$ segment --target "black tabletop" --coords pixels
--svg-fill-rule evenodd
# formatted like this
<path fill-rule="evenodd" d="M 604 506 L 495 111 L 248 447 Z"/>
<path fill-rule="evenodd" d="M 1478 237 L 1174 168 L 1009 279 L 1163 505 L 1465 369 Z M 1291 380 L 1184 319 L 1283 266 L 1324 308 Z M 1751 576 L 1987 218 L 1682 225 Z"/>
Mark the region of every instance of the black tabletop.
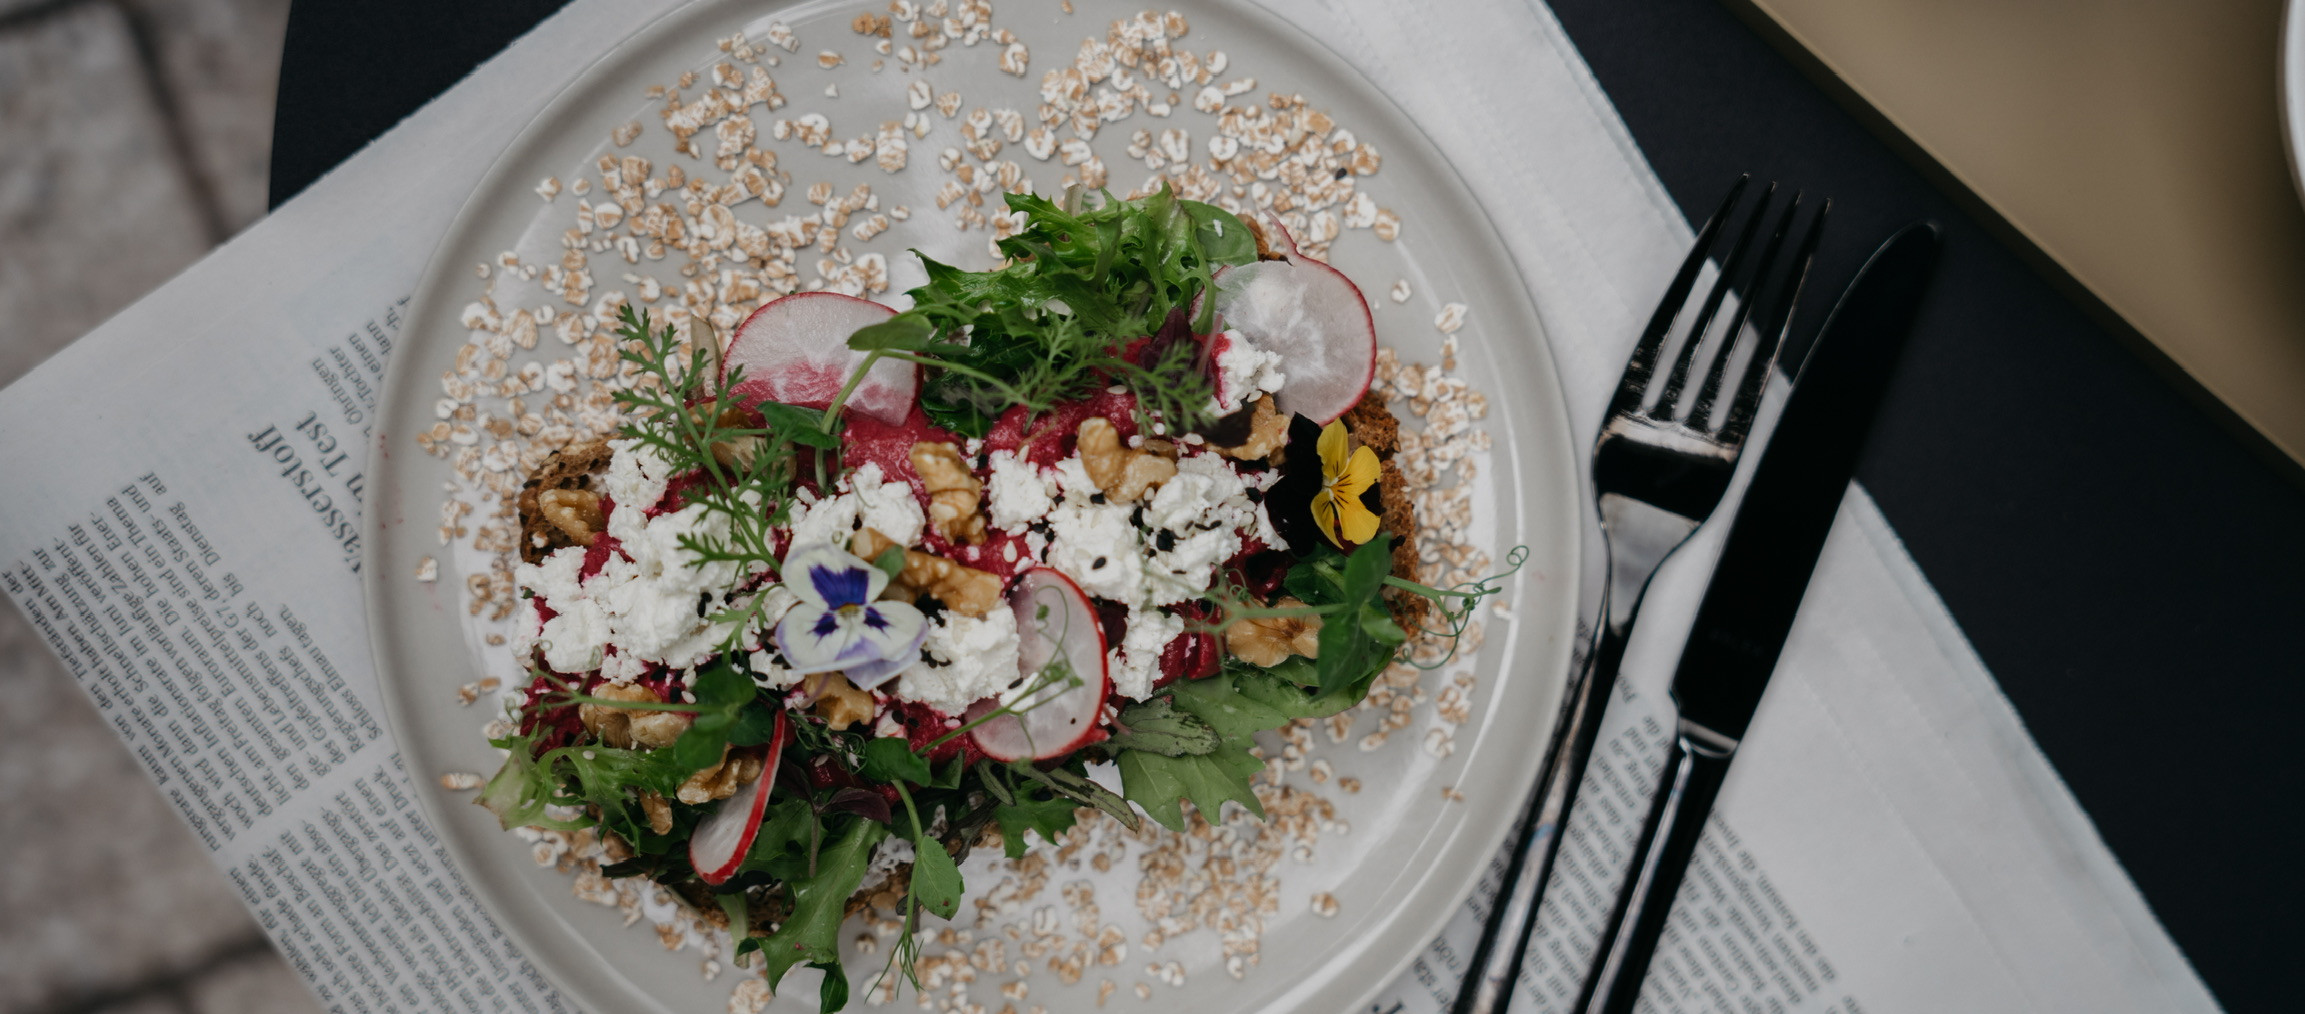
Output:
<path fill-rule="evenodd" d="M 1942 174 L 1812 81 L 1786 56 L 1715 0 L 1551 0 L 1552 7 L 1685 215 L 1705 215 L 1726 181 L 1745 171 L 1835 196 L 1836 224 L 1818 262 L 1817 291 L 1839 291 L 1870 247 L 1899 224 L 1927 216 L 1947 227 L 1945 264 L 1859 470 L 1864 483 L 2103 836 L 2221 1004 L 2235 1013 L 2295 1009 L 2288 963 L 2305 950 L 2305 881 L 2298 843 L 2305 835 L 2305 761 L 2285 734 L 2305 709 L 2305 669 L 2291 623 L 2305 627 L 2305 493 L 2295 469 L 2237 428 L 2135 336 Z M 289 198 L 560 6 L 560 0 L 298 1 L 291 12 L 279 95 L 271 183 L 274 204 Z M 1826 301 L 1813 300 L 1795 334 L 1813 333 Z"/>

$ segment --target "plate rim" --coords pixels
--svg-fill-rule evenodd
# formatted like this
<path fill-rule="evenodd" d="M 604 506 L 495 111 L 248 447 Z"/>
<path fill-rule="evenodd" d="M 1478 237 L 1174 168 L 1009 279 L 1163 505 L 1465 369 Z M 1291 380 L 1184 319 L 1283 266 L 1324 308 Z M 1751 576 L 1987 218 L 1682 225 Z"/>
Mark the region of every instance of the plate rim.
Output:
<path fill-rule="evenodd" d="M 2305 203 L 2305 0 L 2289 0 L 2285 7 L 2281 33 L 2282 41 L 2276 69 L 2276 92 L 2285 138 L 2284 152 L 2288 161 L 2293 183 L 2301 203 Z"/>
<path fill-rule="evenodd" d="M 1570 568 L 1578 567 L 1590 537 L 1582 520 L 1583 475 L 1554 344 L 1545 331 L 1535 292 L 1488 211 L 1445 148 L 1387 92 L 1320 39 L 1255 0 L 1196 0 L 1241 14 L 1265 35 L 1358 90 L 1375 108 L 1433 152 L 1447 199 L 1475 211 L 1481 236 L 1504 258 L 1510 300 L 1537 326 L 1527 358 L 1551 404 L 1514 437 L 1551 443 L 1550 455 L 1573 465 L 1558 495 L 1558 531 L 1544 533 Z M 741 8 L 751 20 L 851 6 L 856 0 L 797 0 L 762 4 L 754 0 L 685 0 L 604 45 L 598 54 L 559 82 L 551 98 L 513 134 L 482 174 L 433 248 L 409 301 L 407 319 L 415 323 L 457 297 L 449 289 L 467 273 L 448 259 L 478 227 L 487 198 L 520 181 L 522 160 L 551 132 L 546 127 L 577 107 L 607 66 L 623 61 L 636 47 L 689 38 L 693 25 Z M 525 919 L 511 918 L 503 892 L 520 889 L 466 875 L 479 865 L 459 836 L 435 831 L 441 845 L 498 927 L 526 960 L 571 1002 L 586 1006 L 599 997 L 633 995 L 628 978 L 570 967 L 557 947 L 593 948 L 572 930 L 546 942 Z M 407 669 L 391 641 L 392 589 L 399 573 L 385 558 L 396 534 L 378 510 L 366 522 L 371 536 L 363 555 L 364 610 L 379 690 L 396 746 L 410 721 L 409 682 L 393 675 Z M 1454 876 L 1441 904 L 1419 922 L 1378 927 L 1428 942 L 1437 937 L 1479 885 L 1479 871 L 1503 846 L 1515 823 L 1507 819 L 1485 829 L 1460 822 L 1445 850 L 1469 852 L 1480 860 L 1471 873 Z M 1542 626 L 1516 611 L 1513 642 L 1530 642 L 1512 662 L 1535 661 L 1526 680 L 1554 671 L 1564 701 L 1581 601 L 1573 587 Z M 379 393 L 373 471 L 381 493 L 404 486 L 407 466 L 391 465 L 393 441 L 408 421 L 396 393 L 420 381 L 413 355 L 394 355 Z M 1422 945 L 1399 948 L 1372 966 L 1381 969 L 1344 1009 L 1365 1005 L 1389 987 L 1424 952 Z M 1306 981 L 1271 997 L 1283 1007 L 1302 1006 L 1336 984 L 1334 974 L 1324 982 Z M 1547 750 L 1530 748 L 1512 773 L 1508 785 L 1533 785 Z M 420 791 L 420 806 L 436 828 L 444 824 L 448 800 Z M 1526 504 L 1538 498 L 1547 477 L 1522 476 L 1514 494 Z M 1434 882 L 1443 864 L 1435 861 L 1415 881 L 1418 892 Z M 1548 745 L 1559 733 L 1560 722 L 1554 713 L 1538 746 Z M 1484 718 L 1478 725 L 1483 737 L 1497 735 Z M 1395 903 L 1396 920 L 1408 906 Z"/>

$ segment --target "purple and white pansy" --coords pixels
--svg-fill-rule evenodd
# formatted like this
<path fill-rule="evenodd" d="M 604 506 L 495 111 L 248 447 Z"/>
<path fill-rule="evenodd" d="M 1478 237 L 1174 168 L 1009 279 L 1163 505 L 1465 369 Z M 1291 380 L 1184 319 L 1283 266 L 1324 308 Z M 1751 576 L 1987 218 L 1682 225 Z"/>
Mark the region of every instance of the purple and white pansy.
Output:
<path fill-rule="evenodd" d="M 857 688 L 872 689 L 918 659 L 927 631 L 926 617 L 910 603 L 877 600 L 890 577 L 870 562 L 832 545 L 815 544 L 794 548 L 782 562 L 783 585 L 801 599 L 778 622 L 773 636 L 791 670 L 803 674 L 841 670 Z"/>

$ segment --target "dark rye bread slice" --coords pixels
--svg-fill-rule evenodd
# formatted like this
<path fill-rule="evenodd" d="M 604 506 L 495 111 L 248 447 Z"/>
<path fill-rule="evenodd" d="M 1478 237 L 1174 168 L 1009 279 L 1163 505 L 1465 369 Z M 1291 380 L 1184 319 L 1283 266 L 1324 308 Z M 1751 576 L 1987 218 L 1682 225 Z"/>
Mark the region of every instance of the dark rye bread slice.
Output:
<path fill-rule="evenodd" d="M 1392 575 L 1410 581 L 1418 581 L 1417 525 L 1412 500 L 1404 474 L 1392 459 L 1399 448 L 1399 421 L 1386 405 L 1385 396 L 1370 390 L 1340 418 L 1353 437 L 1376 453 L 1381 467 L 1379 490 L 1384 509 L 1380 517 L 1380 529 L 1393 537 Z M 1428 598 L 1396 589 L 1386 590 L 1394 621 L 1412 632 L 1426 617 L 1432 604 Z"/>
<path fill-rule="evenodd" d="M 525 563 L 538 564 L 555 550 L 576 545 L 575 541 L 545 517 L 538 497 L 547 490 L 591 489 L 594 477 L 605 474 L 613 454 L 606 441 L 596 439 L 567 445 L 547 456 L 525 483 L 517 499 L 518 516 L 521 524 L 520 555 Z"/>

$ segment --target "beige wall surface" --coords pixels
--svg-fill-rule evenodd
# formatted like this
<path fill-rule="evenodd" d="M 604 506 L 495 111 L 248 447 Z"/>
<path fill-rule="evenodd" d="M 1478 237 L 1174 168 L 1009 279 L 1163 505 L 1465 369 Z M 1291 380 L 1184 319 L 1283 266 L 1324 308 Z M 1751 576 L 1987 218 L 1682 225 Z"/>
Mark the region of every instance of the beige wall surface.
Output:
<path fill-rule="evenodd" d="M 2305 461 L 2305 207 L 2291 178 L 2278 106 L 2277 71 L 2283 0 L 1751 0 L 1849 86 L 2216 396 L 2293 458 Z"/>

